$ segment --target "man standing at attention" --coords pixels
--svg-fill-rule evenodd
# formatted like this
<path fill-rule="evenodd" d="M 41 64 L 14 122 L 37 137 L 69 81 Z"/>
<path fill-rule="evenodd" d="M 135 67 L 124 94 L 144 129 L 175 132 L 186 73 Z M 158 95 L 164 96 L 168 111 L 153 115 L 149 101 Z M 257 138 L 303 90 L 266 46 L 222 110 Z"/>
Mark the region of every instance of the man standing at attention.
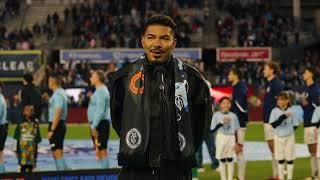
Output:
<path fill-rule="evenodd" d="M 264 73 L 264 78 L 266 78 L 267 82 L 266 90 L 264 100 L 263 108 L 264 126 L 265 139 L 267 142 L 270 150 L 272 154 L 272 165 L 273 175 L 271 179 L 278 179 L 277 177 L 278 173 L 277 162 L 274 155 L 274 130 L 272 126 L 268 123 L 272 109 L 276 107 L 277 97 L 279 94 L 284 88 L 284 86 L 278 77 L 277 74 L 279 70 L 279 66 L 277 63 L 273 62 L 267 62 L 264 66 L 263 75 Z"/>
<path fill-rule="evenodd" d="M 49 141 L 56 167 L 60 171 L 69 169 L 66 164 L 63 158 L 63 148 L 64 140 L 66 132 L 66 127 L 65 123 L 67 116 L 67 100 L 68 102 L 67 96 L 64 90 L 61 86 L 63 81 L 59 75 L 51 74 L 49 77 L 48 84 L 49 88 L 53 91 L 53 93 L 49 101 L 49 116 L 48 137 Z"/>
<path fill-rule="evenodd" d="M 204 137 L 208 132 L 212 115 L 209 89 L 202 76 L 197 70 L 181 61 L 172 54 L 172 52 L 176 45 L 176 24 L 170 17 L 163 15 L 153 15 L 147 21 L 143 29 L 141 36 L 141 42 L 145 52 L 137 61 L 119 70 L 112 75 L 111 88 L 111 117 L 113 126 L 120 138 L 120 150 L 118 158 L 118 164 L 123 167 L 118 178 L 122 180 L 192 180 L 191 170 L 195 165 L 195 153 L 203 141 Z"/>
<path fill-rule="evenodd" d="M 108 168 L 109 165 L 107 157 L 107 145 L 109 137 L 110 121 L 111 123 L 110 112 L 110 97 L 109 92 L 107 88 L 104 84 L 105 79 L 104 74 L 101 70 L 97 70 L 92 73 L 90 80 L 91 84 L 95 86 L 95 91 L 90 100 L 88 108 L 88 120 L 90 124 L 91 130 L 91 134 L 93 141 L 95 147 L 97 152 L 96 157 L 100 164 L 101 168 Z"/>

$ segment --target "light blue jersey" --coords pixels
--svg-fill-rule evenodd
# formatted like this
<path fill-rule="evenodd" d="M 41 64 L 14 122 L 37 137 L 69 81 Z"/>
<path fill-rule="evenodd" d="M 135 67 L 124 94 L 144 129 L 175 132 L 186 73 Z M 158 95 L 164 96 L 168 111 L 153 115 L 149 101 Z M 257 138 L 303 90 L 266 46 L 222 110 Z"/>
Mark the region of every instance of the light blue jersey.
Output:
<path fill-rule="evenodd" d="M 0 125 L 7 124 L 7 109 L 6 102 L 4 97 L 0 92 Z"/>
<path fill-rule="evenodd" d="M 288 117 L 284 120 L 282 122 L 279 126 L 275 127 L 275 135 L 277 135 L 279 137 L 286 137 L 292 135 L 294 132 L 294 126 L 298 126 L 299 124 L 297 117 L 293 111 L 291 107 L 286 109 L 287 110 L 283 110 L 278 107 L 275 107 L 271 112 L 269 122 L 270 124 L 277 121 L 281 115 L 285 114 L 286 113 L 290 113 L 293 115 Z"/>
<path fill-rule="evenodd" d="M 239 121 L 236 115 L 232 112 L 223 113 L 219 111 L 215 113 L 214 113 L 212 118 L 210 130 L 214 130 L 219 124 L 223 124 L 220 128 L 219 127 L 218 132 L 219 132 L 225 135 L 235 135 L 236 131 L 240 128 Z M 229 117 L 230 119 L 230 123 L 226 124 L 223 123 L 223 119 L 226 117 Z"/>
<path fill-rule="evenodd" d="M 68 111 L 68 100 L 67 96 L 65 92 L 62 88 L 59 88 L 55 90 L 49 101 L 49 122 L 52 122 L 56 111 L 58 108 L 62 110 L 60 120 L 66 120 Z"/>
<path fill-rule="evenodd" d="M 87 113 L 88 117 L 88 120 L 91 125 L 92 130 L 93 129 L 97 128 L 101 120 L 107 120 L 110 122 L 111 122 L 110 113 L 110 95 L 108 90 L 106 86 L 104 85 L 95 90 L 95 91 L 91 98 L 88 109 Z"/>
<path fill-rule="evenodd" d="M 317 106 L 314 111 L 312 117 L 312 119 L 311 120 L 312 124 L 318 123 L 320 120 L 320 106 Z"/>
<path fill-rule="evenodd" d="M 304 112 L 301 106 L 302 105 L 293 105 L 289 108 L 291 108 L 297 119 L 300 125 L 300 123 L 303 123 L 303 120 Z"/>

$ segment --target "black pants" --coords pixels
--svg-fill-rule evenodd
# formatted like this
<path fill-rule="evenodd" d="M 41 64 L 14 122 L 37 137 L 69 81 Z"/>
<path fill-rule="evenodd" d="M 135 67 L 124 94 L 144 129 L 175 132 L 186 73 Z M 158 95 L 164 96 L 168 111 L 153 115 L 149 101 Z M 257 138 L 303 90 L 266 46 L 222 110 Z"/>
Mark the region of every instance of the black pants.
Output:
<path fill-rule="evenodd" d="M 158 168 L 153 168 L 155 169 L 149 168 L 145 168 L 141 169 L 135 168 L 129 168 L 123 167 L 119 175 L 118 180 L 192 180 L 192 173 L 191 169 L 187 170 L 177 170 L 177 168 L 171 168 L 165 167 L 160 169 Z"/>
<path fill-rule="evenodd" d="M 23 172 L 32 172 L 33 168 L 33 166 L 31 165 L 21 165 L 20 171 Z"/>
<path fill-rule="evenodd" d="M 64 121 L 62 120 L 60 120 L 56 128 L 53 133 L 53 135 L 51 139 L 49 139 L 50 147 L 51 145 L 51 150 L 54 151 L 58 149 L 63 149 L 65 135 L 66 133 L 66 126 Z M 53 122 L 50 122 L 48 127 L 48 131 L 50 130 L 52 123 Z"/>
<path fill-rule="evenodd" d="M 8 124 L 2 124 L 4 125 L 0 125 L 0 151 L 3 151 L 5 144 L 6 139 L 8 134 Z"/>
<path fill-rule="evenodd" d="M 99 124 L 96 129 L 98 132 L 98 141 L 99 145 L 98 148 L 99 150 L 103 150 L 107 149 L 108 142 L 109 138 L 110 124 L 107 120 L 101 120 Z M 93 137 L 91 137 L 93 141 L 94 147 L 95 145 L 95 141 Z"/>

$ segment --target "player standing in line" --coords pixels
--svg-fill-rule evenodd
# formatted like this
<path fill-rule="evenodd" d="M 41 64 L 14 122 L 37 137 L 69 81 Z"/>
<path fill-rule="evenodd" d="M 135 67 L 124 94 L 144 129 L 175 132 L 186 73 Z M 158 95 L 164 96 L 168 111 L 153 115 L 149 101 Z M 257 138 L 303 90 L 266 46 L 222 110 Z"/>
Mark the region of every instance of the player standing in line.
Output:
<path fill-rule="evenodd" d="M 225 97 L 220 100 L 220 110 L 213 115 L 210 129 L 213 132 L 218 131 L 216 137 L 216 157 L 219 161 L 219 168 L 221 180 L 232 180 L 234 172 L 234 163 L 233 159 L 235 158 L 236 132 L 240 128 L 239 121 L 236 115 L 232 112 L 230 112 L 231 106 L 231 100 L 227 97 Z"/>
<path fill-rule="evenodd" d="M 263 74 L 267 81 L 266 91 L 264 99 L 263 109 L 264 127 L 265 139 L 267 142 L 270 150 L 272 154 L 272 164 L 273 176 L 269 179 L 277 179 L 277 161 L 275 160 L 274 153 L 274 130 L 272 126 L 268 123 L 269 121 L 270 114 L 272 110 L 276 105 L 276 102 L 277 96 L 284 88 L 284 86 L 276 75 L 279 69 L 279 67 L 277 63 L 273 62 L 267 62 L 264 66 Z"/>
<path fill-rule="evenodd" d="M 107 157 L 107 145 L 109 137 L 110 121 L 111 123 L 110 112 L 110 95 L 108 90 L 104 83 L 105 79 L 103 71 L 97 70 L 92 73 L 90 80 L 91 84 L 95 86 L 96 89 L 90 100 L 88 111 L 88 120 L 90 124 L 91 133 L 94 144 L 96 148 L 97 154 L 97 160 L 100 164 L 101 168 L 109 168 L 109 163 Z"/>
<path fill-rule="evenodd" d="M 297 118 L 294 113 L 290 107 L 290 99 L 289 94 L 285 92 L 281 92 L 277 97 L 277 106 L 271 111 L 269 123 L 274 129 L 274 150 L 275 158 L 278 162 L 278 176 L 280 180 L 284 180 L 285 162 L 287 165 L 287 180 L 293 180 L 293 170 L 294 166 L 293 162 L 295 158 L 295 139 L 294 130 L 298 127 L 299 123 Z"/>
<path fill-rule="evenodd" d="M 5 99 L 3 95 L 2 96 L 2 91 L 4 87 L 2 82 L 0 82 L 0 174 L 5 172 L 5 168 L 3 158 L 3 151 L 4 147 L 8 132 L 8 123 L 6 119 L 7 117 L 7 108 Z"/>
<path fill-rule="evenodd" d="M 60 171 L 69 169 L 65 162 L 63 158 L 63 148 L 64 140 L 66 132 L 66 127 L 65 123 L 67 116 L 68 111 L 67 102 L 68 101 L 67 96 L 65 92 L 61 87 L 62 83 L 62 79 L 59 75 L 51 74 L 48 80 L 48 84 L 49 88 L 53 91 L 53 95 L 51 97 L 49 101 L 49 116 L 48 137 L 49 141 L 56 167 Z"/>
<path fill-rule="evenodd" d="M 229 83 L 230 81 L 233 87 L 231 111 L 236 114 L 239 120 L 240 128 L 237 132 L 237 137 L 236 152 L 238 163 L 238 176 L 239 180 L 244 180 L 245 178 L 245 168 L 246 164 L 243 151 L 243 147 L 245 139 L 246 127 L 248 119 L 247 108 L 247 86 L 244 82 L 240 81 L 241 75 L 238 69 L 234 68 L 232 68 L 229 72 L 228 77 Z"/>
<path fill-rule="evenodd" d="M 316 71 L 315 69 L 311 67 L 307 67 L 304 72 L 303 74 L 303 78 L 306 84 L 306 90 L 304 94 L 304 98 L 302 98 L 302 105 L 304 112 L 304 117 L 303 115 L 304 123 L 304 141 L 308 146 L 309 151 L 311 156 L 311 177 L 313 178 L 317 176 L 318 169 L 317 168 L 317 161 L 316 157 L 317 149 L 317 129 L 316 124 L 312 123 L 312 117 L 314 113 L 315 108 L 320 105 L 320 88 L 315 82 L 316 75 Z"/>

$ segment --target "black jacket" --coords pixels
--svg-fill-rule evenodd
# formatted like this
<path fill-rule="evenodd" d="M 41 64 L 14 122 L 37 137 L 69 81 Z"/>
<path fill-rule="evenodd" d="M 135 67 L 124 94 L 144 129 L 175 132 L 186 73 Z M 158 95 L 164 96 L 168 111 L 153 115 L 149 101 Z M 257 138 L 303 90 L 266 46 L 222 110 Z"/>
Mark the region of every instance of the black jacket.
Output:
<path fill-rule="evenodd" d="M 129 157 L 131 158 L 122 157 L 121 148 L 120 149 L 118 160 L 119 165 L 128 167 L 133 166 L 134 162 L 127 162 L 130 161 L 144 161 L 144 164 L 140 167 L 160 167 L 166 160 L 168 156 L 174 156 L 176 165 L 187 168 L 192 168 L 195 164 L 194 154 L 190 156 L 190 158 L 182 159 L 179 156 L 179 146 L 172 142 L 179 142 L 176 137 L 172 136 L 172 132 L 176 131 L 175 99 L 174 94 L 175 90 L 174 69 L 173 61 L 176 59 L 173 58 L 162 65 L 167 70 L 164 79 L 165 85 L 167 101 L 163 111 L 161 111 L 161 102 L 162 104 L 157 76 L 154 72 L 155 65 L 146 65 L 146 74 L 150 79 L 150 116 L 149 120 L 150 124 L 149 139 L 147 148 L 144 154 L 145 157 Z M 188 80 L 190 95 L 189 100 L 193 125 L 190 130 L 193 137 L 193 152 L 195 153 L 202 143 L 204 137 L 208 132 L 212 114 L 209 89 L 200 73 L 192 67 L 187 65 Z M 110 90 L 111 98 L 111 114 L 112 124 L 120 138 L 122 131 L 121 132 L 122 123 L 125 123 L 122 118 L 124 97 L 126 94 L 126 89 L 128 78 L 128 74 L 130 67 L 134 64 L 131 64 L 115 72 L 111 77 L 111 86 Z M 164 112 L 164 117 L 170 119 L 165 124 L 161 119 L 161 112 Z M 125 141 L 125 139 L 120 139 L 120 141 Z M 169 162 L 172 162 L 171 157 Z"/>

